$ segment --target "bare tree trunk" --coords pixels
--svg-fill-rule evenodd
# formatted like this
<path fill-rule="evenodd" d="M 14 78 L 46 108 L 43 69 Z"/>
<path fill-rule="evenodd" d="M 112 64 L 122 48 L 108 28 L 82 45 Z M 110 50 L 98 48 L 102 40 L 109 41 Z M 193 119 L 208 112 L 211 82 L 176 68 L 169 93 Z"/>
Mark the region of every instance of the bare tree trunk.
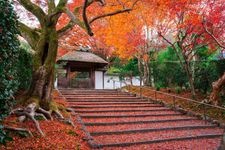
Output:
<path fill-rule="evenodd" d="M 219 95 L 219 94 L 225 86 L 225 71 L 224 74 L 216 81 L 212 83 L 212 91 L 210 95 L 210 99 L 215 105 L 219 105 L 220 104 Z"/>
<path fill-rule="evenodd" d="M 192 73 L 190 72 L 188 72 L 188 78 L 190 86 L 191 92 L 194 99 L 196 96 L 195 90 L 194 81 L 192 75 Z"/>
<path fill-rule="evenodd" d="M 186 49 L 181 45 L 185 43 L 183 40 L 184 40 L 184 37 L 182 41 L 178 41 L 176 42 L 178 47 L 177 49 L 176 45 L 171 42 L 167 39 L 160 33 L 159 34 L 165 41 L 171 45 L 175 52 L 179 60 L 182 67 L 185 71 L 188 78 L 188 80 L 191 90 L 192 95 L 195 99 L 196 93 L 195 94 L 194 80 L 193 75 L 191 71 L 190 63 L 188 61 L 188 55 L 186 55 Z M 182 56 L 180 56 L 179 51 L 181 51 Z"/>
<path fill-rule="evenodd" d="M 130 80 L 130 83 L 133 87 L 133 82 L 132 79 L 133 81 L 133 76 L 131 75 L 129 76 Z"/>
<path fill-rule="evenodd" d="M 185 68 L 189 83 L 191 91 L 193 98 L 197 97 L 196 96 L 194 82 L 191 70 L 190 65 L 187 63 L 189 62 L 185 63 L 184 64 L 184 68 Z"/>
<path fill-rule="evenodd" d="M 149 76 L 150 80 L 149 78 L 151 87 L 153 87 L 154 88 L 155 86 L 154 81 L 155 83 L 154 78 L 154 73 L 153 75 L 154 71 L 153 73 L 153 67 L 150 67 L 150 64 L 149 67 Z"/>
<path fill-rule="evenodd" d="M 143 79 L 144 77 L 144 85 L 150 85 L 150 79 L 149 81 L 150 77 L 150 73 L 148 63 L 148 61 L 146 62 L 143 61 L 144 65 L 143 63 L 144 74 Z"/>
<path fill-rule="evenodd" d="M 140 82 L 143 78 L 143 74 L 142 67 L 141 59 L 142 58 L 138 57 L 138 67 L 140 79 Z"/>

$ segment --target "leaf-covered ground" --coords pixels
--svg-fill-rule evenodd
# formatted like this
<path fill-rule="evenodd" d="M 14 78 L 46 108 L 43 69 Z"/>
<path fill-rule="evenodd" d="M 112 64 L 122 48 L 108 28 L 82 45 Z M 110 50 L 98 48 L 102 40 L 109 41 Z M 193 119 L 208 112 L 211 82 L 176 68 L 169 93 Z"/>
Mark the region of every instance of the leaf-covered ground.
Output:
<path fill-rule="evenodd" d="M 175 101 L 176 106 L 178 106 L 190 111 L 192 111 L 196 113 L 202 114 L 204 113 L 204 109 L 203 106 L 200 105 L 195 103 L 191 103 L 185 100 L 180 98 L 176 98 Z M 217 109 L 209 107 L 206 107 L 206 115 L 210 117 L 218 120 L 221 122 L 225 123 L 225 112 L 222 110 Z M 182 91 L 179 93 L 178 94 L 175 90 L 167 89 L 160 89 L 160 91 L 181 97 L 192 99 L 192 96 L 190 91 Z M 163 102 L 172 105 L 170 106 L 174 105 L 173 99 L 174 98 L 170 96 L 165 94 L 157 94 L 157 100 L 159 100 Z M 152 90 L 156 90 L 154 89 L 150 87 L 143 87 L 143 88 L 142 92 L 144 96 L 155 99 L 155 92 Z M 199 92 L 197 92 L 196 99 L 197 101 L 202 102 L 207 97 Z M 128 89 L 131 91 L 131 92 L 139 94 L 140 90 L 140 88 L 136 86 L 133 86 Z"/>
<path fill-rule="evenodd" d="M 6 146 L 0 145 L 0 149 L 13 150 L 23 150 L 27 149 L 31 150 L 35 149 L 42 150 L 65 149 L 83 150 L 87 150 L 90 149 L 88 145 L 85 141 L 84 138 L 84 134 L 80 126 L 76 121 L 76 119 L 74 115 L 72 119 L 75 125 L 75 128 L 70 125 L 60 122 L 55 119 L 53 121 L 47 120 L 49 121 L 39 120 L 40 126 L 44 133 L 45 133 L 45 137 L 41 137 L 38 133 L 32 121 L 25 121 L 24 123 L 20 123 L 17 118 L 18 117 L 13 116 L 9 116 L 11 117 L 6 118 L 4 122 L 5 125 L 16 127 L 25 128 L 30 130 L 34 136 L 35 137 L 22 137 L 21 135 L 15 134 L 11 135 L 13 139 L 13 141 L 8 142 Z M 59 103 L 66 105 L 65 101 L 57 96 L 57 93 L 54 93 L 54 99 Z"/>

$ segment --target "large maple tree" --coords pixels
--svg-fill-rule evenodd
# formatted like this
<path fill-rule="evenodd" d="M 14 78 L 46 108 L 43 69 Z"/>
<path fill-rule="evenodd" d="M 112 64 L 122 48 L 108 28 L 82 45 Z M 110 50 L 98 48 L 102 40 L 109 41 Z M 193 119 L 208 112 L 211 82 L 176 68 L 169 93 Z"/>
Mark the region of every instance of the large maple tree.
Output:
<path fill-rule="evenodd" d="M 51 92 L 53 87 L 54 77 L 54 67 L 56 59 L 58 46 L 59 41 L 60 37 L 65 36 L 69 32 L 73 32 L 74 27 L 83 29 L 89 36 L 93 36 L 93 32 L 91 26 L 91 24 L 95 25 L 99 23 L 94 23 L 98 20 L 102 18 L 115 15 L 126 12 L 130 12 L 134 7 L 138 0 L 131 0 L 127 1 L 123 0 L 111 0 L 106 3 L 102 0 L 83 0 L 85 1 L 77 0 L 34 0 L 15 0 L 16 6 L 21 6 L 29 12 L 30 16 L 32 16 L 37 20 L 38 24 L 37 28 L 32 28 L 25 23 L 19 21 L 20 27 L 21 35 L 25 38 L 34 51 L 33 60 L 34 58 L 33 70 L 33 74 L 31 86 L 28 92 L 27 91 L 26 99 L 31 99 L 35 98 L 40 102 L 40 106 L 46 108 L 44 109 L 49 109 L 49 105 L 51 101 Z M 73 34 L 77 34 L 75 31 Z"/>
<path fill-rule="evenodd" d="M 192 94 L 194 97 L 195 95 L 194 78 L 193 71 L 191 63 L 195 60 L 195 56 L 198 50 L 202 47 L 207 46 L 207 42 L 205 40 L 204 36 L 205 32 L 203 31 L 201 23 L 200 16 L 197 10 L 199 3 L 199 1 L 178 1 L 175 3 L 169 3 L 166 9 L 170 13 L 168 14 L 167 14 L 163 22 L 160 26 L 158 30 L 158 32 L 159 36 L 163 38 L 173 49 L 178 57 L 181 65 L 185 71 L 187 75 Z M 168 30 L 168 26 L 169 22 L 171 24 L 169 29 Z M 166 37 L 168 35 L 173 35 L 170 38 Z"/>
<path fill-rule="evenodd" d="M 190 86 L 192 90 L 192 94 L 195 95 L 194 78 L 190 62 L 197 59 L 196 54 L 201 46 L 207 46 L 211 52 L 225 49 L 224 48 L 225 22 L 225 17 L 224 13 L 225 9 L 225 5 L 223 0 L 193 0 L 191 1 L 187 0 L 167 1 L 157 0 L 157 7 L 151 7 L 157 12 L 155 18 L 156 20 L 159 19 L 162 25 L 158 26 L 158 30 L 159 34 L 176 52 L 179 57 L 180 62 L 187 74 L 189 81 Z M 220 104 L 218 95 L 225 85 L 225 72 L 219 79 L 212 84 L 213 90 L 210 96 L 210 100 L 215 104 Z M 180 57 L 177 52 L 181 52 Z"/>
<path fill-rule="evenodd" d="M 225 49 L 225 4 L 223 0 L 217 0 L 216 3 L 212 0 L 206 0 L 207 5 L 204 7 L 202 15 L 202 24 L 205 31 L 212 40 L 214 40 L 215 44 L 219 47 L 220 47 L 221 51 L 224 51 Z M 210 99 L 214 104 L 218 105 L 222 102 L 220 101 L 219 100 L 219 94 L 223 89 L 225 86 L 225 71 L 222 76 L 216 81 L 212 83 L 212 91 L 210 95 Z"/>

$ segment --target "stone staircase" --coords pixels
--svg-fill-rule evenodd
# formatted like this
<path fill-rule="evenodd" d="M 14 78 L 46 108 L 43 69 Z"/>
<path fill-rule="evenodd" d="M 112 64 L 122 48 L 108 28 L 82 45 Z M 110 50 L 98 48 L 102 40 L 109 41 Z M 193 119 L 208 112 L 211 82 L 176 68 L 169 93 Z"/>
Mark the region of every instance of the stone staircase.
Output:
<path fill-rule="evenodd" d="M 185 115 L 179 112 L 174 111 L 159 104 L 156 104 L 148 100 L 145 100 L 132 95 L 114 90 L 86 90 L 64 89 L 60 89 L 61 92 L 68 102 L 70 107 L 74 109 L 75 112 L 79 114 L 80 121 L 83 125 L 83 129 L 87 132 L 88 137 L 88 141 L 92 149 L 135 150 L 142 149 L 161 150 L 165 149 L 168 150 L 180 149 L 203 150 L 216 150 L 219 146 L 221 142 L 224 130 L 208 122 L 203 121 L 191 116 Z"/>

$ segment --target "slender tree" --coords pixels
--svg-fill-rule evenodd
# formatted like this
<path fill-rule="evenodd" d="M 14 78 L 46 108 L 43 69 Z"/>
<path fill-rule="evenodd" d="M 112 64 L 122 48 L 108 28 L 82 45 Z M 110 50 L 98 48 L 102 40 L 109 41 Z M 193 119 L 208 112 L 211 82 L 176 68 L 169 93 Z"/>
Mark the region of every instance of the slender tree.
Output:
<path fill-rule="evenodd" d="M 213 0 L 206 0 L 207 4 L 203 10 L 202 19 L 202 24 L 203 28 L 207 34 L 208 36 L 208 38 L 212 39 L 216 45 L 217 46 L 222 50 L 225 50 L 225 25 L 225 4 L 223 0 L 217 0 L 215 4 L 215 1 Z M 212 83 L 212 91 L 210 95 L 210 101 L 216 105 L 222 104 L 219 98 L 219 93 L 224 89 L 225 85 L 225 72 L 220 76 L 218 80 Z"/>
<path fill-rule="evenodd" d="M 179 61 L 187 76 L 192 94 L 193 98 L 196 95 L 194 83 L 194 70 L 192 66 L 192 61 L 196 60 L 195 59 L 196 54 L 200 48 L 208 45 L 208 43 L 205 39 L 205 33 L 201 25 L 200 14 L 196 10 L 198 5 L 198 1 L 194 2 L 186 1 L 177 1 L 179 2 L 172 4 L 174 5 L 168 5 L 166 9 L 172 13 L 168 15 L 168 16 L 164 18 L 164 20 L 158 28 L 158 32 L 159 36 L 163 38 L 173 49 L 178 57 Z M 180 10 L 179 7 L 183 7 Z M 168 24 L 172 24 L 169 27 Z"/>

